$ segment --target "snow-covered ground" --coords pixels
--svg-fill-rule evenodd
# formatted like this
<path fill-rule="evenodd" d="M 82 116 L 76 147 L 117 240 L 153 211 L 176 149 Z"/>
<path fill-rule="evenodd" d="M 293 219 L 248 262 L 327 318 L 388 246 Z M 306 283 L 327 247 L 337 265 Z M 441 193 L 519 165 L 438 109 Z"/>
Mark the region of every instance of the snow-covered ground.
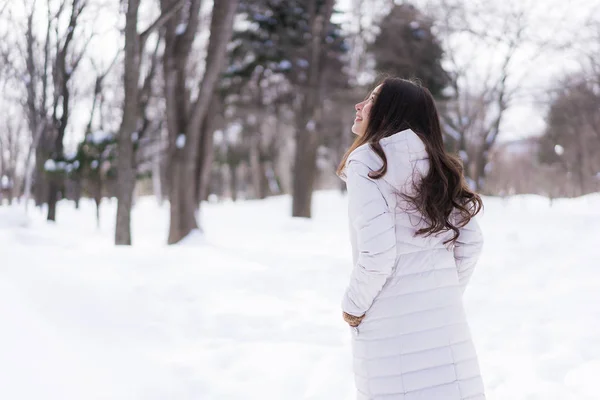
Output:
<path fill-rule="evenodd" d="M 46 224 L 40 211 L 33 209 L 27 219 L 19 207 L 0 207 L 0 399 L 17 400 L 188 400 L 349 400 L 354 398 L 348 329 L 341 320 L 339 305 L 351 268 L 344 197 L 334 191 L 316 194 L 313 221 L 289 219 L 291 204 L 289 197 L 250 202 L 205 205 L 201 218 L 207 236 L 193 235 L 183 245 L 166 247 L 168 208 L 158 207 L 152 198 L 139 199 L 133 215 L 134 248 L 112 247 L 115 202 L 105 201 L 100 229 L 96 228 L 93 203 L 85 201 L 77 212 L 69 202 L 59 204 L 58 224 Z M 538 400 L 600 399 L 600 198 L 600 194 L 577 199 L 556 201 L 551 208 L 547 200 L 533 195 L 505 199 L 485 198 L 486 210 L 480 221 L 486 238 L 485 251 L 464 298 L 490 400 Z"/>

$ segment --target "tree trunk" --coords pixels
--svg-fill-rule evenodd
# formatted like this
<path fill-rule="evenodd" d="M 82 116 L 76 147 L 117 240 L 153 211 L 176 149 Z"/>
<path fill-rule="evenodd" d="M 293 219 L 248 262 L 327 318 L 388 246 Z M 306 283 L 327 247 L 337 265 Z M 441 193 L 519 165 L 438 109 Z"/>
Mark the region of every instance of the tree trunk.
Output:
<path fill-rule="evenodd" d="M 260 186 L 259 199 L 265 199 L 270 195 L 278 192 L 278 185 L 271 162 L 263 159 L 261 159 L 259 167 L 260 167 Z"/>
<path fill-rule="evenodd" d="M 101 199 L 102 198 L 98 199 L 99 198 L 95 199 L 96 209 L 96 215 L 97 229 L 100 229 L 100 224 L 101 226 L 100 219 L 100 211 Z"/>
<path fill-rule="evenodd" d="M 582 196 L 587 193 L 586 188 L 585 165 L 585 159 L 583 145 L 579 136 L 576 141 L 578 142 L 576 156 L 577 154 L 576 160 L 577 160 L 575 164 L 577 181 L 579 190 L 578 196 Z"/>
<path fill-rule="evenodd" d="M 311 0 L 309 11 L 312 37 L 310 63 L 307 86 L 305 92 L 299 121 L 297 125 L 293 185 L 293 193 L 292 216 L 310 218 L 311 214 L 312 196 L 317 169 L 316 164 L 316 156 L 318 144 L 317 128 L 320 118 L 321 96 L 322 90 L 320 69 L 321 45 L 326 25 L 329 24 L 333 8 L 334 0 L 327 0 L 318 8 L 318 0 Z"/>
<path fill-rule="evenodd" d="M 485 152 L 480 152 L 477 156 L 476 162 L 475 166 L 474 177 L 475 190 L 478 192 L 482 191 L 484 186 L 486 174 L 485 172 L 485 168 L 488 162 Z"/>
<path fill-rule="evenodd" d="M 161 145 L 162 141 L 159 132 L 157 135 L 155 148 L 153 150 L 154 153 L 152 157 L 152 180 L 153 192 L 159 206 L 162 205 L 163 199 L 162 175 L 161 170 L 161 151 L 162 147 Z"/>
<path fill-rule="evenodd" d="M 176 122 L 172 121 L 168 124 L 171 137 L 170 144 L 177 144 L 179 137 L 185 137 L 185 144 L 182 149 L 180 145 L 172 151 L 171 174 L 170 180 L 171 184 L 170 197 L 171 202 L 170 223 L 168 244 L 177 243 L 198 227 L 196 216 L 198 205 L 196 201 L 198 187 L 196 181 L 197 174 L 196 167 L 201 140 L 201 129 L 206 117 L 216 84 L 224 64 L 227 46 L 232 35 L 234 18 L 237 7 L 238 0 L 224 0 L 214 3 L 211 21 L 210 36 L 207 52 L 205 72 L 199 90 L 197 99 L 186 118 L 185 131 L 174 131 L 173 127 L 177 126 Z M 170 68 L 175 68 L 173 60 L 167 60 L 165 77 L 168 82 L 172 78 Z M 174 108 L 174 100 L 171 95 L 166 101 Z"/>
<path fill-rule="evenodd" d="M 10 175 L 10 178 L 9 183 L 10 181 L 13 185 L 8 189 L 7 194 L 8 206 L 12 205 L 13 201 L 13 196 L 14 198 L 15 193 L 13 193 L 14 187 L 15 187 L 14 182 L 16 182 L 12 178 L 13 175 Z"/>
<path fill-rule="evenodd" d="M 75 203 L 75 207 L 78 211 L 80 207 L 80 203 L 82 192 L 82 183 L 81 176 L 77 175 L 75 180 L 73 184 L 74 185 L 73 190 L 73 194 Z"/>
<path fill-rule="evenodd" d="M 193 174 L 195 163 L 186 163 L 183 155 L 175 158 L 171 161 L 170 170 L 171 175 L 170 184 L 170 222 L 168 242 L 170 244 L 176 243 L 182 239 L 193 230 L 198 228 L 195 215 L 196 207 L 195 203 L 196 193 Z M 184 153 L 181 150 L 175 153 Z"/>
<path fill-rule="evenodd" d="M 47 202 L 48 206 L 47 213 L 47 221 L 56 221 L 56 207 L 58 200 L 59 185 L 57 181 L 57 177 L 53 177 L 50 179 Z"/>
<path fill-rule="evenodd" d="M 264 199 L 261 196 L 261 174 L 262 172 L 260 162 L 260 132 L 253 132 L 252 136 L 249 139 L 250 142 L 249 147 L 249 167 L 252 184 L 253 197 L 257 199 Z"/>
<path fill-rule="evenodd" d="M 102 178 L 99 178 L 95 186 L 95 194 L 94 198 L 96 207 L 96 217 L 97 227 L 99 230 L 101 225 L 100 218 L 100 209 L 102 198 Z"/>
<path fill-rule="evenodd" d="M 199 155 L 196 168 L 196 173 L 198 182 L 198 186 L 196 202 L 199 206 L 202 200 L 207 200 L 214 155 L 213 148 L 214 131 L 217 129 L 217 117 L 220 112 L 222 107 L 220 97 L 215 93 L 202 130 L 202 137 L 200 143 L 200 148 L 197 150 Z"/>
<path fill-rule="evenodd" d="M 126 129 L 131 127 L 130 123 L 124 120 L 123 125 L 119 133 L 118 145 L 117 168 L 118 169 L 116 191 L 118 201 L 116 221 L 115 240 L 116 245 L 132 245 L 131 232 L 131 212 L 133 201 L 133 194 L 135 187 L 135 171 L 133 167 L 133 160 L 134 156 L 133 147 L 130 134 L 135 130 Z"/>
<path fill-rule="evenodd" d="M 36 206 L 40 206 L 44 204 L 48 196 L 47 197 L 49 183 L 46 177 L 46 173 L 44 169 L 44 165 L 48 157 L 45 153 L 43 149 L 37 149 L 36 154 L 36 160 L 34 174 L 35 177 L 34 182 L 35 182 L 33 187 L 34 191 L 34 198 Z"/>
<path fill-rule="evenodd" d="M 231 198 L 233 202 L 237 201 L 238 181 L 238 176 L 237 172 L 238 172 L 237 164 L 229 164 L 230 170 L 230 184 Z"/>
<path fill-rule="evenodd" d="M 134 152 L 131 134 L 136 131 L 137 126 L 139 103 L 139 90 L 138 86 L 140 62 L 140 42 L 137 28 L 139 0 L 129 0 L 126 15 L 124 69 L 124 87 L 125 91 L 123 115 L 117 142 L 117 179 L 116 192 L 118 201 L 116 221 L 115 240 L 115 245 L 131 245 L 131 212 L 135 183 Z"/>
<path fill-rule="evenodd" d="M 51 174 L 54 175 L 50 177 L 48 181 L 48 185 L 47 200 L 48 208 L 47 221 L 56 221 L 56 206 L 59 199 L 59 195 L 64 186 L 64 182 L 63 171 L 59 171 Z M 66 117 L 63 123 L 65 124 L 60 129 L 54 146 L 56 158 L 62 160 L 63 158 L 63 141 L 66 125 Z M 68 100 L 68 95 L 64 93 L 64 98 Z M 65 115 L 69 110 L 65 107 L 64 111 Z"/>
<path fill-rule="evenodd" d="M 312 193 L 313 193 L 316 170 L 317 136 L 316 132 L 305 128 L 299 131 L 296 137 L 296 149 L 294 165 L 293 198 L 293 217 L 300 217 L 311 218 Z"/>
<path fill-rule="evenodd" d="M 211 184 L 213 169 L 213 163 L 214 157 L 213 144 L 214 138 L 212 134 L 210 136 L 204 138 L 203 149 L 202 149 L 204 154 L 203 159 L 201 166 L 200 177 L 199 200 L 197 203 L 199 204 L 203 201 L 207 201 L 209 197 L 210 193 Z"/>

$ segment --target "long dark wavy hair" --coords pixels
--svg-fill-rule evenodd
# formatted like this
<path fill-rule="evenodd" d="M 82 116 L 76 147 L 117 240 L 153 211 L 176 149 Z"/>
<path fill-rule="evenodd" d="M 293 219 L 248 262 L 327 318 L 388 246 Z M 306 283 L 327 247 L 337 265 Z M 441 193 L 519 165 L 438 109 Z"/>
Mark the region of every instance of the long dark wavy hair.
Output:
<path fill-rule="evenodd" d="M 358 136 L 352 145 L 345 154 L 338 168 L 338 175 L 343 175 L 348 156 L 358 147 L 368 143 L 371 148 L 383 161 L 383 165 L 379 170 L 370 172 L 369 176 L 373 179 L 381 179 L 387 173 L 387 159 L 379 140 L 409 128 L 418 135 L 424 143 L 429 159 L 429 171 L 419 182 L 414 184 L 414 192 L 412 196 L 405 193 L 400 194 L 420 212 L 427 222 L 428 226 L 418 230 L 417 235 L 429 236 L 441 232 L 452 230 L 455 235 L 444 244 L 455 243 L 460 234 L 459 229 L 467 224 L 483 207 L 483 203 L 479 195 L 468 187 L 463 174 L 463 165 L 459 158 L 445 150 L 438 112 L 433 97 L 428 89 L 417 82 L 398 78 L 385 78 L 381 84 L 381 88 L 371 107 L 369 119 L 364 135 Z M 451 215 L 456 212 L 460 215 L 457 221 Z"/>

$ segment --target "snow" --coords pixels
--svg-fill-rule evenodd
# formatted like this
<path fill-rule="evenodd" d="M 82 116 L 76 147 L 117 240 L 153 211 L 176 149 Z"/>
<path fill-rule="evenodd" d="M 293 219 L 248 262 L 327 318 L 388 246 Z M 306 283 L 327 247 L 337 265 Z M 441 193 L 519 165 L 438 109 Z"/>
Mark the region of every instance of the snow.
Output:
<path fill-rule="evenodd" d="M 9 176 L 3 175 L 2 176 L 0 179 L 0 188 L 5 189 L 10 187 L 10 181 L 8 177 Z"/>
<path fill-rule="evenodd" d="M 217 145 L 223 143 L 224 139 L 224 134 L 223 130 L 215 130 L 213 134 L 213 139 L 215 144 Z"/>
<path fill-rule="evenodd" d="M 309 62 L 305 59 L 300 59 L 297 61 L 297 65 L 302 68 L 307 68 L 309 66 Z"/>
<path fill-rule="evenodd" d="M 92 160 L 90 164 L 90 166 L 93 170 L 94 169 L 98 168 L 99 164 L 99 161 L 97 160 Z"/>
<path fill-rule="evenodd" d="M 349 331 L 341 319 L 339 304 L 352 267 L 346 217 L 346 198 L 337 192 L 317 192 L 314 197 L 314 220 L 290 219 L 291 200 L 288 195 L 254 202 L 203 204 L 201 219 L 204 232 L 196 231 L 182 245 L 166 247 L 169 210 L 149 197 L 138 198 L 133 213 L 133 248 L 115 248 L 112 244 L 116 200 L 105 199 L 101 206 L 101 227 L 96 228 L 94 202 L 82 199 L 80 211 L 69 201 L 60 201 L 56 225 L 44 222 L 45 214 L 31 207 L 27 217 L 21 205 L 0 207 L 0 313 L 3 323 L 0 336 L 0 397 L 13 400 L 77 400 L 81 399 L 142 400 L 175 399 L 354 400 Z M 574 199 L 549 200 L 539 196 L 485 198 L 485 212 L 480 221 L 486 240 L 484 252 L 464 298 L 489 400 L 597 400 L 597 377 L 600 372 L 600 284 L 598 268 L 600 235 L 600 194 Z"/>
<path fill-rule="evenodd" d="M 600 360 L 593 360 L 578 367 L 566 374 L 565 381 L 566 385 L 571 388 L 574 392 L 578 393 L 578 396 L 591 398 L 597 394 L 597 384 L 596 380 L 600 374 Z"/>
<path fill-rule="evenodd" d="M 234 74 L 238 72 L 240 68 L 240 66 L 238 65 L 231 65 L 226 69 L 227 74 Z"/>
<path fill-rule="evenodd" d="M 66 148 L 64 152 L 64 155 L 66 159 L 70 160 L 74 159 L 77 155 L 77 149 L 74 147 L 68 147 L 70 148 Z"/>
<path fill-rule="evenodd" d="M 102 130 L 98 130 L 91 133 L 91 137 L 90 139 L 94 144 L 98 145 L 106 141 L 108 141 L 112 139 L 112 135 L 110 132 L 106 132 Z"/>
<path fill-rule="evenodd" d="M 228 143 L 236 144 L 240 142 L 242 138 L 243 127 L 240 123 L 236 122 L 235 122 L 231 124 L 230 124 L 228 128 L 226 128 L 226 132 L 225 136 Z M 248 118 L 250 119 L 254 118 L 255 121 L 255 117 L 251 114 Z"/>
<path fill-rule="evenodd" d="M 185 146 L 186 141 L 186 137 L 185 134 L 182 133 L 178 135 L 176 139 L 176 147 L 179 149 L 183 149 Z"/>
<path fill-rule="evenodd" d="M 131 133 L 131 139 L 133 143 L 134 141 L 134 143 L 138 141 L 139 137 L 139 133 L 136 131 L 135 131 Z"/>
<path fill-rule="evenodd" d="M 178 24 L 175 30 L 175 34 L 178 35 L 183 35 L 185 32 L 187 28 L 187 24 L 183 23 L 179 23 L 181 24 Z"/>
<path fill-rule="evenodd" d="M 560 156 L 564 154 L 564 147 L 560 145 L 556 144 L 554 148 L 556 154 Z"/>
<path fill-rule="evenodd" d="M 292 63 L 288 60 L 282 60 L 279 64 L 279 69 L 284 70 L 288 70 L 292 68 Z"/>
<path fill-rule="evenodd" d="M 44 164 L 44 170 L 47 171 L 56 171 L 57 167 L 55 161 L 52 159 L 48 159 Z"/>
<path fill-rule="evenodd" d="M 19 209 L 15 207 L 8 208 L 4 207 L 0 207 L 0 234 L 4 237 L 5 230 L 12 230 L 29 226 L 29 219 L 23 210 Z M 0 270 L 3 270 L 1 266 Z"/>

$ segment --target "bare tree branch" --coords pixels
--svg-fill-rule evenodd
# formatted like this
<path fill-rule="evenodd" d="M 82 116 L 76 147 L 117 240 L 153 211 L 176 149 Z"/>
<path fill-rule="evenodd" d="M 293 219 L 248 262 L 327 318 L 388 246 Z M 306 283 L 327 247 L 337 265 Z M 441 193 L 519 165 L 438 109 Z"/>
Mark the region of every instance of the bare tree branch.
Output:
<path fill-rule="evenodd" d="M 144 48 L 146 42 L 151 33 L 155 30 L 158 29 L 171 18 L 182 8 L 185 3 L 185 0 L 180 0 L 173 4 L 171 8 L 167 10 L 162 12 L 160 16 L 145 30 L 140 34 L 140 50 Z"/>

